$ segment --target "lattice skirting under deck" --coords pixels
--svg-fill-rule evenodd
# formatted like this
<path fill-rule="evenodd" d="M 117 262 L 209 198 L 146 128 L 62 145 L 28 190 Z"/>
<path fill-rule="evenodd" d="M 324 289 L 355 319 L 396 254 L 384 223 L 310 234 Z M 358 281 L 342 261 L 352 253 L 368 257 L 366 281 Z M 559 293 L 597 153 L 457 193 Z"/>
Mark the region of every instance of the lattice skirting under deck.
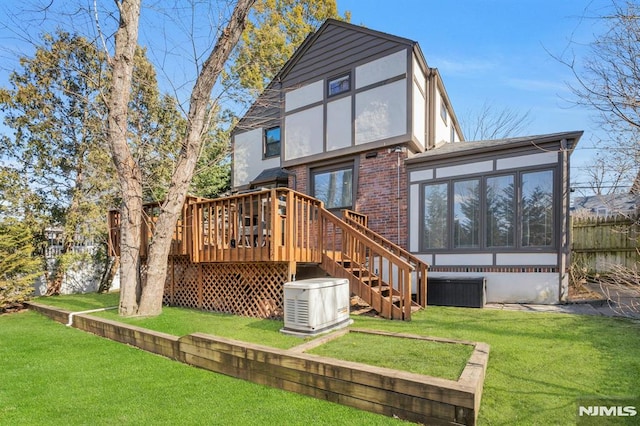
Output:
<path fill-rule="evenodd" d="M 283 286 L 288 280 L 288 263 L 260 262 L 226 263 L 192 263 L 187 256 L 170 256 L 163 301 L 167 305 L 193 308 L 260 318 L 280 318 L 283 314 Z"/>

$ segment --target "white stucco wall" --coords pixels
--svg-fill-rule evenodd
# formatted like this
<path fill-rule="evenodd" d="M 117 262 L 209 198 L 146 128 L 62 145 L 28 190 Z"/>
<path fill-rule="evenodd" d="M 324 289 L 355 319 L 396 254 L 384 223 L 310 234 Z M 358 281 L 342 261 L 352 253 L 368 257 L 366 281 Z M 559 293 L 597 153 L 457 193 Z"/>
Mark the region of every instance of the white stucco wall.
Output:
<path fill-rule="evenodd" d="M 290 160 L 316 154 L 323 152 L 324 133 L 323 118 L 323 107 L 321 105 L 292 114 L 285 116 L 285 134 L 284 138 L 285 144 L 285 159 Z"/>
<path fill-rule="evenodd" d="M 349 96 L 327 103 L 327 128 L 326 143 L 327 151 L 343 148 L 351 146 L 352 134 L 352 122 L 351 117 L 352 97 Z"/>
<path fill-rule="evenodd" d="M 323 97 L 324 80 L 320 80 L 290 91 L 285 94 L 285 111 L 287 112 L 317 102 L 322 101 Z"/>
<path fill-rule="evenodd" d="M 435 115 L 434 119 L 435 123 L 435 141 L 436 145 L 443 143 L 450 142 L 451 136 L 450 132 L 451 118 L 449 112 L 447 112 L 447 120 L 446 122 L 442 119 L 441 114 L 441 109 L 443 104 L 442 99 L 443 99 L 440 91 L 437 87 L 436 91 L 435 108 Z"/>
<path fill-rule="evenodd" d="M 406 134 L 406 91 L 406 78 L 398 81 L 356 94 L 355 141 L 356 145 Z"/>
<path fill-rule="evenodd" d="M 356 89 L 358 89 L 406 73 L 407 53 L 403 50 L 397 52 L 356 67 L 355 71 Z"/>
<path fill-rule="evenodd" d="M 414 137 L 420 144 L 423 148 L 425 145 L 426 119 L 425 115 L 426 107 L 426 78 L 414 56 L 412 61 L 413 73 L 413 79 L 412 90 L 413 94 L 412 105 L 412 133 Z"/>
<path fill-rule="evenodd" d="M 554 304 L 558 303 L 560 297 L 559 290 L 559 279 L 557 273 L 494 273 L 490 272 L 474 273 L 429 272 L 428 277 L 476 277 L 481 276 L 486 278 L 486 303 L 522 303 L 545 304 Z"/>
<path fill-rule="evenodd" d="M 262 171 L 269 168 L 278 167 L 280 163 L 279 157 L 275 157 L 263 159 L 263 129 L 259 128 L 246 132 L 235 135 L 234 140 L 233 163 L 233 179 L 232 186 L 237 187 L 247 185 Z"/>

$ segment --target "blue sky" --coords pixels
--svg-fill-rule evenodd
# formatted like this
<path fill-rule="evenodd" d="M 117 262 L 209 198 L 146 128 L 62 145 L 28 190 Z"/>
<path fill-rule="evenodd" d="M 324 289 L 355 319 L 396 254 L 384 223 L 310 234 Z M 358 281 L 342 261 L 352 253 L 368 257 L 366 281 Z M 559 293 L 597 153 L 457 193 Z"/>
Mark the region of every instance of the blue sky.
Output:
<path fill-rule="evenodd" d="M 593 112 L 573 105 L 572 96 L 566 83 L 574 83 L 571 71 L 552 57 L 552 55 L 584 59 L 586 52 L 585 45 L 593 40 L 593 36 L 601 31 L 600 21 L 592 18 L 603 14 L 610 2 L 606 0 L 583 1 L 543 0 L 467 0 L 445 1 L 421 0 L 337 0 L 340 12 L 351 11 L 353 23 L 413 40 L 418 42 L 429 66 L 438 68 L 459 120 L 479 109 L 487 101 L 499 108 L 506 107 L 521 113 L 529 111 L 532 119 L 524 133 L 530 135 L 578 130 L 583 130 L 585 134 L 572 157 L 572 182 L 581 180 L 581 171 L 594 153 L 592 141 L 604 136 L 593 123 Z"/>
<path fill-rule="evenodd" d="M 572 158 L 573 168 L 573 181 L 581 181 L 580 171 L 595 151 L 590 148 L 596 138 L 604 136 L 593 125 L 593 112 L 572 106 L 570 92 L 566 84 L 574 81 L 570 70 L 553 58 L 551 54 L 569 57 L 573 51 L 579 60 L 585 56 L 584 44 L 593 40 L 593 34 L 600 32 L 598 20 L 587 18 L 602 15 L 610 0 L 575 1 L 555 0 L 459 0 L 452 1 L 416 0 L 337 0 L 340 12 L 351 11 L 352 23 L 413 40 L 419 43 L 429 66 L 439 69 L 458 118 L 462 119 L 482 107 L 483 103 L 488 102 L 499 108 L 508 108 L 521 113 L 530 111 L 532 121 L 523 133 L 529 135 L 578 130 L 584 130 L 585 134 Z M 165 22 L 150 29 L 148 24 L 141 29 L 141 36 L 167 40 L 167 29 L 172 27 L 171 17 L 167 16 Z M 0 60 L 6 67 L 11 44 L 16 40 L 0 26 Z M 13 10 L 22 6 L 22 2 L 8 0 L 0 9 Z M 0 84 L 6 84 L 8 72 L 0 63 Z M 69 7 L 64 3 L 53 3 L 59 7 Z M 56 23 L 64 25 L 65 19 L 58 19 Z M 73 19 L 81 19 L 80 13 Z"/>

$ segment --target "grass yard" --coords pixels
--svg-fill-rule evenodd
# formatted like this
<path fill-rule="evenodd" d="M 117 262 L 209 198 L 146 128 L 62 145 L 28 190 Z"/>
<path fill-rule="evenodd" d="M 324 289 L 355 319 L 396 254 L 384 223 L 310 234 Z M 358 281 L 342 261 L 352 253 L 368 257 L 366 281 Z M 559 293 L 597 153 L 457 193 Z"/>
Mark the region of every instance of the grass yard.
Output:
<path fill-rule="evenodd" d="M 62 325 L 34 312 L 23 312 L 0 316 L 0 425 L 291 425 L 378 425 L 401 424 L 397 420 L 312 398 L 251 383 L 192 367 Z"/>
<path fill-rule="evenodd" d="M 533 313 L 479 309 L 430 307 L 413 315 L 411 322 L 390 321 L 369 317 L 354 317 L 354 327 L 456 339 L 486 342 L 491 348 L 479 419 L 480 425 L 572 425 L 576 423 L 576 407 L 578 398 L 593 396 L 608 397 L 640 397 L 640 323 L 622 319 L 547 313 Z M 31 313 L 0 317 L 0 365 L 7 365 L 6 359 L 15 357 L 14 350 L 7 351 L 5 341 L 10 341 L 9 347 L 36 345 L 37 350 L 24 350 L 3 374 L 9 372 L 23 389 L 7 397 L 7 380 L 0 381 L 0 418 L 20 410 L 7 408 L 7 401 L 21 401 L 24 397 L 44 404 L 53 393 L 45 389 L 52 384 L 38 376 L 48 374 L 33 367 L 50 358 L 59 346 L 74 353 L 55 362 L 58 370 L 68 363 L 68 376 L 83 381 L 86 376 L 100 378 L 113 370 L 122 386 L 113 386 L 105 403 L 133 404 L 130 387 L 138 388 L 137 382 L 147 383 L 147 361 L 125 361 L 125 365 L 137 365 L 133 371 L 123 367 L 123 361 L 118 359 L 121 350 L 132 351 L 140 357 L 162 360 L 163 368 L 185 370 L 194 375 L 181 390 L 180 373 L 158 373 L 152 384 L 166 390 L 176 388 L 179 395 L 185 392 L 190 395 L 193 387 L 204 385 L 204 392 L 212 398 L 208 383 L 226 382 L 230 390 L 213 390 L 214 398 L 223 398 L 225 408 L 244 396 L 235 392 L 265 392 L 282 402 L 282 412 L 272 407 L 273 401 L 251 398 L 252 403 L 234 415 L 232 410 L 224 410 L 225 424 L 244 424 L 253 412 L 262 413 L 252 424 L 390 424 L 394 420 L 231 379 L 185 366 L 165 367 L 176 363 L 88 335 L 77 330 L 71 330 Z M 277 335 L 282 322 L 234 317 L 227 323 L 225 316 L 203 314 L 199 324 L 194 321 L 178 326 L 175 320 L 183 310 L 166 307 L 161 317 L 126 320 L 137 325 L 175 334 L 185 334 L 198 331 L 276 346 L 256 336 L 256 341 L 245 336 Z M 98 422 L 120 418 L 115 412 L 78 403 L 70 397 L 61 406 L 88 410 L 95 409 Z M 91 302 L 72 301 L 82 309 L 117 305 L 117 295 L 91 295 Z M 67 347 L 67 334 L 78 340 L 97 340 L 101 349 Z M 197 414 L 187 414 L 185 423 L 221 411 L 216 408 L 207 409 L 189 404 Z M 33 343 L 26 336 L 35 333 L 61 335 L 44 344 Z M 168 414 L 160 419 L 182 419 L 163 393 Z M 159 408 L 137 403 L 136 408 L 125 408 L 123 412 L 155 412 Z M 22 322 L 21 317 L 37 323 L 20 325 L 7 335 L 5 322 L 9 321 Z M 68 296 L 54 298 L 41 298 L 39 302 L 62 306 Z M 388 355 L 377 346 L 370 351 L 379 359 Z M 14 417 L 18 424 L 35 423 L 24 417 Z M 123 419 L 122 423 L 143 423 L 131 417 Z M 99 315 L 117 317 L 114 311 L 108 311 Z M 338 410 L 340 415 L 330 418 L 325 417 Z M 61 386 L 60 393 L 70 386 Z"/>
<path fill-rule="evenodd" d="M 307 352 L 318 355 L 383 367 L 408 371 L 419 374 L 434 376 L 456 381 L 460 376 L 473 351 L 473 346 L 469 345 L 448 343 L 360 333 L 349 333 L 339 338 L 328 342 Z"/>

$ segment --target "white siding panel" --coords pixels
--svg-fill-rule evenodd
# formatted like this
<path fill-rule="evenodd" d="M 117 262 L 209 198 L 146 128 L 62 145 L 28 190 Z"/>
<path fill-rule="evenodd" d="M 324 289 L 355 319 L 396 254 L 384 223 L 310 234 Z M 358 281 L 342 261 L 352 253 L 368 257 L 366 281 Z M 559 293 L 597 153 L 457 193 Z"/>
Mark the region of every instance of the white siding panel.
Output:
<path fill-rule="evenodd" d="M 323 142 L 324 138 L 323 127 L 323 106 L 319 106 L 285 116 L 285 160 L 295 159 L 323 152 Z"/>
<path fill-rule="evenodd" d="M 403 50 L 356 67 L 355 76 L 356 89 L 375 83 L 406 73 L 406 51 Z"/>
<path fill-rule="evenodd" d="M 495 273 L 491 274 L 485 274 L 487 287 L 487 303 L 523 303 L 546 304 L 553 304 L 558 303 L 560 299 L 559 290 L 559 277 L 557 273 Z"/>
<path fill-rule="evenodd" d="M 491 265 L 493 261 L 492 253 L 479 253 L 477 254 L 436 254 L 435 257 L 436 265 L 441 266 L 470 265 Z"/>
<path fill-rule="evenodd" d="M 557 254 L 553 253 L 500 253 L 496 255 L 496 261 L 497 265 L 556 265 L 558 260 Z"/>
<path fill-rule="evenodd" d="M 412 61 L 413 63 L 413 67 L 414 81 L 417 81 L 419 88 L 423 91 L 421 92 L 426 93 L 426 79 L 425 75 L 420 67 L 419 63 L 417 61 L 414 56 Z"/>
<path fill-rule="evenodd" d="M 409 175 L 409 178 L 410 182 L 415 182 L 419 181 L 430 180 L 434 178 L 434 173 L 433 169 L 427 169 L 425 170 L 421 170 L 411 171 Z"/>
<path fill-rule="evenodd" d="M 413 254 L 422 261 L 428 264 L 428 265 L 432 265 L 433 263 L 433 255 L 429 254 L 417 254 Z M 432 272 L 427 273 L 430 275 L 431 273 Z"/>
<path fill-rule="evenodd" d="M 352 98 L 351 96 L 327 103 L 327 138 L 326 145 L 328 151 L 347 147 L 351 146 L 352 138 L 351 112 Z"/>
<path fill-rule="evenodd" d="M 554 152 L 543 152 L 541 153 L 521 156 L 499 159 L 497 161 L 497 169 L 500 170 L 516 168 L 535 165 L 558 163 L 558 153 Z"/>
<path fill-rule="evenodd" d="M 406 134 L 406 95 L 406 78 L 393 83 L 371 89 L 356 95 L 355 142 L 361 144 Z"/>
<path fill-rule="evenodd" d="M 446 123 L 441 116 L 442 101 L 442 97 L 439 89 L 436 89 L 435 112 L 435 144 L 438 145 L 442 143 L 450 142 L 451 135 L 450 134 L 449 124 L 450 120 L 449 113 L 447 110 L 447 119 Z"/>
<path fill-rule="evenodd" d="M 246 185 L 258 175 L 263 170 L 268 168 L 277 167 L 280 163 L 279 157 L 271 158 L 263 160 L 263 129 L 255 129 L 250 131 L 238 134 L 234 138 L 233 167 L 233 183 L 234 187 Z"/>
<path fill-rule="evenodd" d="M 413 184 L 415 185 L 410 185 L 409 194 L 410 198 L 409 225 L 408 234 L 409 232 L 409 251 L 415 252 L 419 250 L 420 231 L 419 200 L 420 200 L 419 193 L 419 185 Z"/>
<path fill-rule="evenodd" d="M 414 81 L 412 86 L 413 88 L 413 112 L 412 120 L 413 134 L 416 140 L 424 147 L 425 143 L 425 130 L 426 126 L 425 121 L 425 117 L 426 101 L 422 93 L 419 89 L 418 84 Z"/>
<path fill-rule="evenodd" d="M 490 160 L 481 162 L 459 165 L 455 166 L 443 167 L 436 169 L 436 177 L 441 178 L 486 172 L 489 172 L 493 170 L 493 161 Z"/>
<path fill-rule="evenodd" d="M 323 97 L 324 80 L 321 80 L 316 82 L 312 83 L 286 93 L 285 98 L 285 111 L 289 111 L 321 101 Z"/>

